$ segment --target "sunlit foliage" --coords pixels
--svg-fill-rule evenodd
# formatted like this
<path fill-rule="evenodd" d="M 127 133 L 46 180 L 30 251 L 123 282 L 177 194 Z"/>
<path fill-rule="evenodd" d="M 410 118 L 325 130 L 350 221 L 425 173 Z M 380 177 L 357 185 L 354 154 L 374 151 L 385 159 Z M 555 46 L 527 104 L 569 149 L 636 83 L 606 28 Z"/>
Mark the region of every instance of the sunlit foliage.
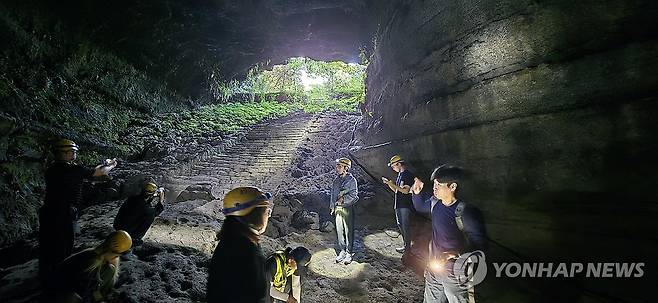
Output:
<path fill-rule="evenodd" d="M 355 111 L 359 103 L 363 102 L 365 94 L 364 88 L 365 66 L 357 64 L 349 64 L 339 61 L 327 62 L 317 61 L 307 58 L 292 58 L 284 65 L 274 65 L 269 71 L 259 66 L 252 68 L 243 82 L 234 81 L 221 85 L 221 98 L 226 101 L 233 100 L 237 97 L 246 98 L 250 101 L 267 100 L 275 100 L 281 102 L 300 102 L 309 106 L 311 111 L 317 111 L 323 108 L 341 110 Z"/>

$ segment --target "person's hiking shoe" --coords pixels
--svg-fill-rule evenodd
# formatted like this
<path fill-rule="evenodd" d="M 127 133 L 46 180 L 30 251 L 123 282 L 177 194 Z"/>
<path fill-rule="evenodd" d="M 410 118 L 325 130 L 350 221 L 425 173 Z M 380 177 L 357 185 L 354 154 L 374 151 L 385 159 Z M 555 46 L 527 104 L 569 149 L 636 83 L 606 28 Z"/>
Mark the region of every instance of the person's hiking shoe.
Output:
<path fill-rule="evenodd" d="M 350 264 L 352 261 L 352 254 L 348 253 L 345 253 L 345 257 L 343 258 L 342 262 L 346 265 Z"/>
<path fill-rule="evenodd" d="M 345 251 L 341 251 L 338 255 L 335 260 L 336 263 L 338 263 L 342 262 L 347 254 Z"/>
<path fill-rule="evenodd" d="M 399 247 L 397 248 L 394 249 L 399 253 L 402 254 L 405 252 L 406 248 L 404 247 Z"/>

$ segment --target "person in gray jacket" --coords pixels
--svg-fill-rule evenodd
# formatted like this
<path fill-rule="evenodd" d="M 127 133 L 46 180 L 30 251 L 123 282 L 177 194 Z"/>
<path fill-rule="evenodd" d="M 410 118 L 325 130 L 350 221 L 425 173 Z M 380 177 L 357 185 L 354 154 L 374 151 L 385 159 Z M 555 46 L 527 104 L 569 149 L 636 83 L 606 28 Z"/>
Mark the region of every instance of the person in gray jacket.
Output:
<path fill-rule="evenodd" d="M 351 167 L 351 160 L 346 158 L 340 158 L 336 160 L 336 169 L 338 176 L 334 179 L 331 190 L 330 203 L 331 214 L 335 216 L 336 229 L 338 246 L 340 251 L 336 258 L 336 263 L 342 263 L 347 264 L 352 263 L 355 220 L 355 211 L 353 208 L 358 200 L 358 194 L 357 181 L 349 171 Z"/>

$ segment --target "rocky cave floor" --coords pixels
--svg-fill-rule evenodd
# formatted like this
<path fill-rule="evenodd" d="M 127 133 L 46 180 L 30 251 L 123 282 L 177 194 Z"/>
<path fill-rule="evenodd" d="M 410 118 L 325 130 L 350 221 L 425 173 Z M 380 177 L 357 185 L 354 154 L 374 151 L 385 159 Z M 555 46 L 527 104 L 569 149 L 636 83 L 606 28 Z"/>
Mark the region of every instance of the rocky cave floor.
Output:
<path fill-rule="evenodd" d="M 394 248 L 402 245 L 402 239 L 398 235 L 391 207 L 382 207 L 381 203 L 391 203 L 379 185 L 356 165 L 352 172 L 359 182 L 360 198 L 357 214 L 356 249 L 355 261 L 348 265 L 335 264 L 335 236 L 326 204 L 330 184 L 335 175 L 333 159 L 346 156 L 358 116 L 338 113 L 325 113 L 316 115 L 295 114 L 285 118 L 263 122 L 223 140 L 218 144 L 199 144 L 195 139 L 184 147 L 170 148 L 169 159 L 153 157 L 148 161 L 122 162 L 112 174 L 114 183 L 124 195 L 130 193 L 144 176 L 152 176 L 167 189 L 166 209 L 157 219 L 147 234 L 143 245 L 135 248 L 121 263 L 121 272 L 117 285 L 118 291 L 124 293 L 128 302 L 204 302 L 208 264 L 217 241 L 216 237 L 224 218 L 220 210 L 221 198 L 229 190 L 240 185 L 254 185 L 275 194 L 275 207 L 266 233 L 261 243 L 265 256 L 275 250 L 302 245 L 310 249 L 313 255 L 308 274 L 303 283 L 303 302 L 419 302 L 422 298 L 424 279 L 404 266 Z M 38 295 L 37 260 L 33 259 L 0 270 L 0 296 L 3 302 L 33 302 Z M 112 229 L 112 221 L 122 201 L 111 198 L 104 202 L 84 208 L 80 219 L 81 235 L 76 239 L 77 250 L 95 245 Z M 36 239 L 26 239 L 21 245 L 28 255 L 35 257 Z M 165 141 L 150 146 L 164 146 Z M 189 161 L 173 160 L 194 158 Z"/>

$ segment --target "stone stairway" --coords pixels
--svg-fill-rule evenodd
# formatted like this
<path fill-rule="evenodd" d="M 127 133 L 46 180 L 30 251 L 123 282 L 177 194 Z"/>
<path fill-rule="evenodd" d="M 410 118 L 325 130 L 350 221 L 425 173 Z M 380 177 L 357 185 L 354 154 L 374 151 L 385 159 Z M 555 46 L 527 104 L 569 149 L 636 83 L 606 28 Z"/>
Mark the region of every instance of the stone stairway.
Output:
<path fill-rule="evenodd" d="M 296 115 L 287 118 L 260 123 L 250 129 L 236 142 L 230 146 L 205 153 L 202 159 L 198 159 L 188 166 L 167 171 L 164 178 L 167 187 L 175 196 L 190 185 L 205 184 L 211 186 L 213 196 L 220 198 L 231 189 L 238 186 L 256 186 L 265 190 L 274 191 L 279 185 L 285 171 L 294 161 L 298 147 L 311 136 L 319 131 L 323 124 L 319 116 Z"/>

